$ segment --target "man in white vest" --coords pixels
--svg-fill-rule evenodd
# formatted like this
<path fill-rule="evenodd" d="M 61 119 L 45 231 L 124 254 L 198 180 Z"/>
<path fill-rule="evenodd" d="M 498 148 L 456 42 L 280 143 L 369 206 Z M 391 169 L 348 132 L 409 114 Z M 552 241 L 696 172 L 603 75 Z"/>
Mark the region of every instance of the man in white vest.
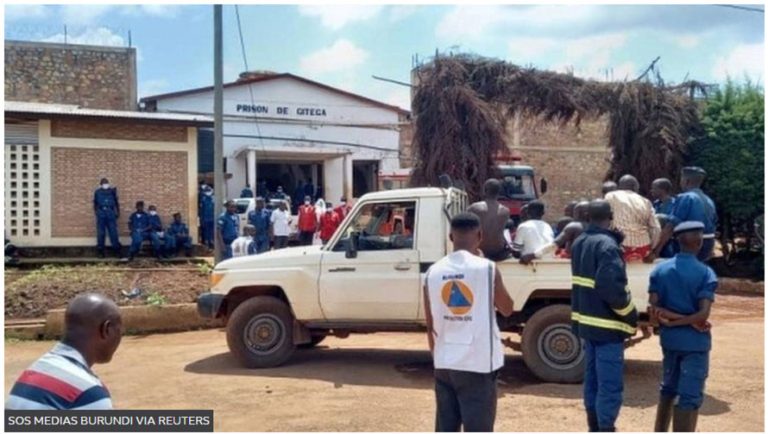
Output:
<path fill-rule="evenodd" d="M 506 317 L 513 313 L 513 304 L 494 262 L 481 257 L 479 248 L 482 237 L 479 217 L 470 213 L 461 213 L 451 219 L 450 238 L 453 244 L 453 252 L 432 265 L 426 273 L 424 295 L 429 346 L 434 360 L 437 408 L 436 431 L 446 432 L 469 431 L 492 432 L 495 420 L 497 396 L 496 388 L 497 374 L 505 361 L 500 331 L 496 319 L 496 309 Z"/>

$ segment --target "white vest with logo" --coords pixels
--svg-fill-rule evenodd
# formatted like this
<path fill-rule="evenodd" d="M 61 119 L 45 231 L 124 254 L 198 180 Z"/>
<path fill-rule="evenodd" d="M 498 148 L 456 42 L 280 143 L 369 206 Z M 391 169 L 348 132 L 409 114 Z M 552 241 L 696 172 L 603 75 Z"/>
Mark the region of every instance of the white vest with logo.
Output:
<path fill-rule="evenodd" d="M 495 263 L 462 250 L 451 253 L 432 265 L 427 272 L 426 279 L 434 330 L 436 334 L 434 338 L 434 368 L 439 369 L 447 369 L 483 373 L 488 373 L 498 370 L 503 366 L 504 356 L 500 330 L 497 324 L 493 296 L 495 269 Z"/>

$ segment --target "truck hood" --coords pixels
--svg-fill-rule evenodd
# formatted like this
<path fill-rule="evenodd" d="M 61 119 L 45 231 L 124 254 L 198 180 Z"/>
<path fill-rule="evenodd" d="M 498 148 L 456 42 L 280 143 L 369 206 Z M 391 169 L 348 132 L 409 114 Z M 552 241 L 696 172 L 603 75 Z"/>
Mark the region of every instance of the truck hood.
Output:
<path fill-rule="evenodd" d="M 256 255 L 252 255 L 229 259 L 221 262 L 217 264 L 214 271 L 218 272 L 220 271 L 261 268 L 280 268 L 293 267 L 305 265 L 317 264 L 322 253 L 322 246 L 316 245 L 308 246 L 293 247 L 275 250 Z"/>

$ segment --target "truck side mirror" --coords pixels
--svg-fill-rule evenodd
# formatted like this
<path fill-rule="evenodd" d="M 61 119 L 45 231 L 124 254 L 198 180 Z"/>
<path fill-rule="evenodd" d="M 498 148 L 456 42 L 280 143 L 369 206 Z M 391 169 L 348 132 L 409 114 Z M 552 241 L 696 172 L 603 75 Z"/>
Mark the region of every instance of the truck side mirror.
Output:
<path fill-rule="evenodd" d="M 548 184 L 546 178 L 542 178 L 540 181 L 540 191 L 542 195 L 546 193 L 548 188 Z"/>
<path fill-rule="evenodd" d="M 348 259 L 356 258 L 357 256 L 360 233 L 356 231 L 351 233 L 346 248 L 345 257 Z"/>

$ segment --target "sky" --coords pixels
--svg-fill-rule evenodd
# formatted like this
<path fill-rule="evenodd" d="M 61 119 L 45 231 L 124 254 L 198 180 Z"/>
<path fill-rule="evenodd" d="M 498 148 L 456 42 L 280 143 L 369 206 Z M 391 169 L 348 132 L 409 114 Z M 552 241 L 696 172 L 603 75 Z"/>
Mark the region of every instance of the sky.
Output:
<path fill-rule="evenodd" d="M 438 52 L 467 52 L 506 60 L 515 64 L 564 72 L 601 80 L 635 79 L 655 59 L 665 81 L 672 84 L 688 78 L 710 83 L 722 83 L 729 77 L 764 82 L 764 13 L 712 5 L 488 5 L 366 5 L 246 5 L 238 6 L 248 69 L 291 73 L 404 108 L 410 108 L 408 87 L 376 80 L 373 75 L 408 82 L 415 57 L 422 61 Z M 69 43 L 126 46 L 130 44 L 137 49 L 138 92 L 141 97 L 213 84 L 213 6 L 204 5 L 19 5 L 5 5 L 5 39 L 63 42 L 65 25 Z M 234 81 L 245 68 L 234 5 L 223 6 L 224 82 Z"/>

